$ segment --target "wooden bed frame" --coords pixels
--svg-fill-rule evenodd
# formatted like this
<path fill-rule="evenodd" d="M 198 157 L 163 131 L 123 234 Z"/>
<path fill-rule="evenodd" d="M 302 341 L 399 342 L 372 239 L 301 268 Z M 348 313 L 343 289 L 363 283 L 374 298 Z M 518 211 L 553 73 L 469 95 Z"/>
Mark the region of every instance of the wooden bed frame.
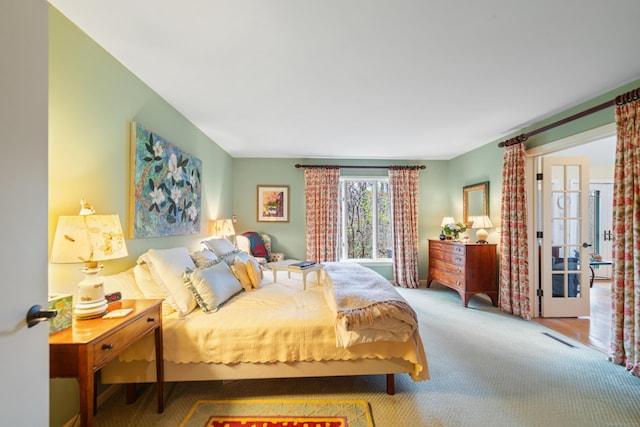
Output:
<path fill-rule="evenodd" d="M 413 364 L 401 358 L 390 359 L 366 359 L 313 362 L 239 363 L 227 365 L 214 363 L 196 363 L 184 364 L 164 361 L 164 381 L 169 382 L 196 381 L 283 378 L 318 377 L 366 375 L 386 375 L 386 393 L 390 395 L 395 394 L 394 374 L 404 373 L 409 374 L 413 369 Z M 101 381 L 105 384 L 119 384 L 148 383 L 156 381 L 156 374 L 155 361 L 145 361 L 122 362 L 116 359 L 101 369 Z"/>

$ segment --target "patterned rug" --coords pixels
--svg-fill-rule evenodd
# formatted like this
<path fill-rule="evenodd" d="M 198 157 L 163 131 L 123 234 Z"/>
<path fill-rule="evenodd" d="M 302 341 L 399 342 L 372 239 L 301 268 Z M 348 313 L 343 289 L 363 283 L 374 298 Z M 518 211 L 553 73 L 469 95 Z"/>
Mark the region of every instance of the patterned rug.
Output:
<path fill-rule="evenodd" d="M 368 403 L 364 401 L 332 401 L 310 400 L 198 400 L 179 427 L 250 427 L 254 426 L 263 427 L 290 427 L 294 426 L 307 427 L 374 427 Z"/>

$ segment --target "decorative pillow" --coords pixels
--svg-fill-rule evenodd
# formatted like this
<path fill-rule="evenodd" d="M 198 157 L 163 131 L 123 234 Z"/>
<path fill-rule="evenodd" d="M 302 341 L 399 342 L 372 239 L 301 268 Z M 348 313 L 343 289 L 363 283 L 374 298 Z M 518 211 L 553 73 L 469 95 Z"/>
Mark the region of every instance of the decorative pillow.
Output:
<path fill-rule="evenodd" d="M 248 274 L 246 262 L 241 259 L 240 257 L 236 256 L 232 265 L 231 269 L 236 277 L 239 281 L 244 289 L 248 291 L 253 289 L 252 282 Z"/>
<path fill-rule="evenodd" d="M 136 283 L 143 295 L 143 298 L 152 299 L 163 299 L 162 308 L 162 314 L 165 316 L 175 312 L 175 308 L 165 300 L 166 294 L 160 286 L 155 281 L 150 271 L 148 263 L 134 265 L 133 271 Z"/>
<path fill-rule="evenodd" d="M 195 298 L 185 285 L 181 274 L 188 269 L 194 269 L 195 265 L 189 254 L 188 249 L 184 247 L 167 249 L 151 249 L 139 257 L 149 265 L 149 269 L 155 281 L 163 290 L 166 294 L 165 298 L 179 313 L 182 318 L 190 313 L 197 305 Z"/>
<path fill-rule="evenodd" d="M 241 284 L 231 271 L 228 265 L 223 262 L 215 262 L 210 266 L 193 270 L 188 270 L 183 273 L 183 279 L 186 286 L 192 293 L 197 303 L 205 313 L 210 313 L 217 311 L 220 306 L 229 300 L 243 289 Z"/>
<path fill-rule="evenodd" d="M 269 255 L 264 241 L 262 237 L 259 233 L 255 232 L 246 232 L 241 235 L 248 237 L 250 244 L 250 249 L 251 253 L 254 257 L 267 258 Z"/>
<path fill-rule="evenodd" d="M 219 259 L 213 251 L 209 249 L 203 249 L 194 252 L 190 254 L 191 257 L 197 267 L 202 267 L 209 264 L 214 261 Z"/>
<path fill-rule="evenodd" d="M 246 267 L 248 276 L 251 282 L 252 287 L 255 289 L 259 287 L 263 277 L 263 273 L 259 263 L 255 258 L 250 257 L 246 263 Z"/>
<path fill-rule="evenodd" d="M 203 240 L 202 242 L 207 248 L 211 250 L 219 257 L 221 257 L 235 249 L 234 245 L 230 241 L 225 238 L 210 238 L 212 239 Z"/>

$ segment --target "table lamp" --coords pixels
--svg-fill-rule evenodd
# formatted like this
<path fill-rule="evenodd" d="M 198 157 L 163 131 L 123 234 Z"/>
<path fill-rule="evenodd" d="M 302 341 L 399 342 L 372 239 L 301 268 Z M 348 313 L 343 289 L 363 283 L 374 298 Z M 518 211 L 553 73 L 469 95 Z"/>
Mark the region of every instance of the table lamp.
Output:
<path fill-rule="evenodd" d="M 484 228 L 492 228 L 493 225 L 490 219 L 487 215 L 479 216 L 475 217 L 473 223 L 472 228 L 479 228 L 476 232 L 477 242 L 475 243 L 488 243 L 487 241 L 488 235 L 488 231 Z"/>
<path fill-rule="evenodd" d="M 118 215 L 94 215 L 91 206 L 82 201 L 82 208 L 79 215 L 59 217 L 53 244 L 50 262 L 55 263 L 85 263 L 82 273 L 86 276 L 78 285 L 78 301 L 74 309 L 74 313 L 77 319 L 99 317 L 107 311 L 107 303 L 104 295 L 103 280 L 98 274 L 103 265 L 98 262 L 124 257 L 128 255 L 120 220 Z"/>
<path fill-rule="evenodd" d="M 210 223 L 210 235 L 222 238 L 226 238 L 230 236 L 235 236 L 236 233 L 234 228 L 232 219 L 221 219 L 217 220 L 212 220 Z"/>

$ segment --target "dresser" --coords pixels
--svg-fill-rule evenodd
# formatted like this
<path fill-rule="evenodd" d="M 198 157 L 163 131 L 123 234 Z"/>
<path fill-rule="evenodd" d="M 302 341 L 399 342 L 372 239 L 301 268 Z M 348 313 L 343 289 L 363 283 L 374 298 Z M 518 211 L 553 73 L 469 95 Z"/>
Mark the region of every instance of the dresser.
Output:
<path fill-rule="evenodd" d="M 429 260 L 427 288 L 434 280 L 458 292 L 465 308 L 472 296 L 479 293 L 483 293 L 489 296 L 494 306 L 497 306 L 498 299 L 497 284 L 497 265 L 496 244 L 484 244 L 457 242 L 449 240 L 429 240 Z"/>

